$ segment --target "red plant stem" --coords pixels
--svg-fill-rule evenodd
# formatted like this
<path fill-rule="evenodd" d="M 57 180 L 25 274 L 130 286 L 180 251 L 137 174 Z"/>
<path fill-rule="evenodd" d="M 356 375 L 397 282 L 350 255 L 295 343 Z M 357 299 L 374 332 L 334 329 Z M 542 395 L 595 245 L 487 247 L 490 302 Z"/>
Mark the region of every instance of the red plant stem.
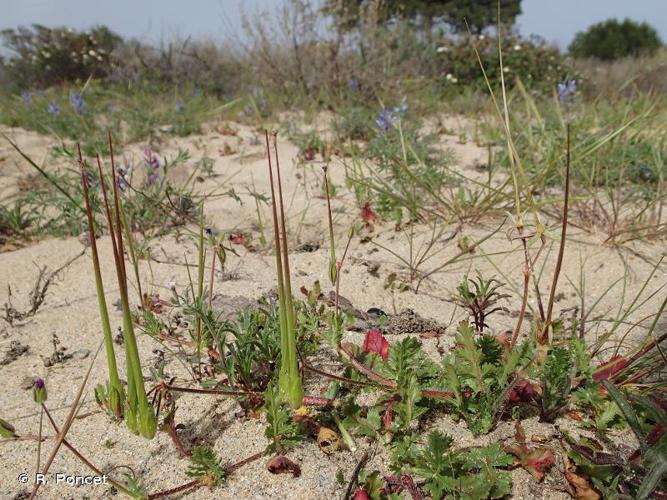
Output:
<path fill-rule="evenodd" d="M 109 130 L 108 135 L 108 139 L 110 155 L 112 178 L 112 191 L 114 200 L 118 250 L 118 258 L 119 270 L 121 278 L 121 285 L 120 287 L 121 297 L 124 293 L 127 299 L 127 292 L 123 284 L 127 284 L 127 278 L 124 255 L 124 249 L 122 235 L 122 228 L 120 199 L 117 182 L 112 140 L 111 132 Z"/>
<path fill-rule="evenodd" d="M 225 467 L 225 471 L 230 472 L 230 473 L 240 468 L 245 465 L 254 461 L 264 456 L 265 452 L 263 451 L 254 454 L 236 463 L 229 466 Z"/>
<path fill-rule="evenodd" d="M 315 406 L 328 407 L 336 405 L 336 401 L 328 398 L 313 396 L 303 395 L 303 405 L 310 406 Z"/>
<path fill-rule="evenodd" d="M 63 439 L 62 444 L 67 448 L 81 461 L 89 468 L 99 476 L 106 476 L 111 484 L 118 490 L 131 497 L 129 490 L 116 481 L 110 478 L 88 460 L 65 439 Z M 58 427 L 44 403 L 42 403 L 42 407 L 53 428 L 57 435 L 59 435 L 60 431 Z"/>
<path fill-rule="evenodd" d="M 332 374 L 316 368 L 312 366 L 307 364 L 302 360 L 302 364 L 305 370 L 307 370 L 322 376 L 328 378 L 352 385 L 356 385 L 370 387 L 382 387 L 382 386 L 371 382 L 361 381 L 351 379 L 343 376 Z"/>
<path fill-rule="evenodd" d="M 339 308 L 339 299 L 340 295 L 339 292 L 341 276 L 342 267 L 348 251 L 352 238 L 352 234 L 350 234 L 342 257 L 340 263 L 336 263 L 337 269 L 336 281 L 335 302 L 335 310 L 336 316 L 338 316 Z"/>
<path fill-rule="evenodd" d="M 378 382 L 382 388 L 388 388 L 395 389 L 398 384 L 394 381 L 383 377 L 357 360 L 348 346 L 344 344 L 340 344 L 339 349 L 348 359 L 353 366 L 359 371 L 368 377 Z M 445 391 L 437 389 L 422 389 L 421 392 L 423 396 L 435 399 L 446 399 L 454 397 L 454 393 L 450 391 Z"/>
<path fill-rule="evenodd" d="M 289 261 L 288 241 L 287 240 L 286 226 L 285 211 L 283 198 L 281 177 L 277 144 L 277 136 L 275 132 L 273 134 L 273 141 L 275 157 L 277 179 L 278 191 L 280 206 L 280 213 L 282 229 L 282 240 L 284 255 L 284 275 L 286 290 L 291 297 L 292 293 L 291 286 L 291 277 Z"/>
<path fill-rule="evenodd" d="M 445 391 L 434 389 L 421 389 L 422 396 L 434 399 L 449 399 L 455 397 L 454 393 L 450 391 Z"/>
<path fill-rule="evenodd" d="M 172 440 L 182 458 L 191 457 L 191 452 L 186 449 L 177 433 L 176 426 L 169 424 L 166 429 L 167 433 Z"/>
<path fill-rule="evenodd" d="M 165 384 L 164 389 L 175 392 L 179 392 L 195 394 L 211 394 L 215 395 L 238 396 L 262 396 L 262 393 L 258 392 L 248 391 L 228 390 L 216 389 L 207 389 L 193 388 L 174 386 L 169 384 Z"/>
<path fill-rule="evenodd" d="M 197 479 L 182 485 L 178 487 L 167 490 L 153 494 L 150 494 L 148 498 L 151 499 L 163 498 L 168 497 L 175 494 L 184 492 L 194 488 L 198 488 L 202 486 L 201 482 Z"/>
<path fill-rule="evenodd" d="M 359 371 L 370 378 L 378 382 L 383 386 L 391 388 L 397 388 L 397 383 L 378 374 L 358 361 L 347 345 L 341 343 L 338 347 L 340 352 L 343 352 L 353 366 Z"/>
<path fill-rule="evenodd" d="M 70 408 L 61 432 L 59 430 L 55 437 L 55 443 L 47 460 L 42 471 L 44 475 L 48 472 L 61 446 L 65 440 L 67 433 L 70 429 L 76 413 L 84 390 L 91 373 L 96 358 L 103 344 L 101 343 L 95 353 L 86 373 L 82 384 L 79 388 L 73 403 Z M 34 485 L 29 497 L 31 500 L 35 498 L 42 483 L 37 481 Z"/>
<path fill-rule="evenodd" d="M 149 499 L 163 498 L 195 488 L 202 486 L 201 482 L 198 480 L 194 480 L 177 487 L 157 493 L 149 495 Z M 261 458 L 265 453 L 262 451 L 246 458 L 234 464 L 227 466 L 224 470 L 229 473 L 234 471 L 249 463 Z"/>
<path fill-rule="evenodd" d="M 206 394 L 230 396 L 256 396 L 262 398 L 263 394 L 259 392 L 249 391 L 239 391 L 215 389 L 205 389 L 181 387 L 165 384 L 163 389 L 175 392 L 179 392 L 195 394 Z M 309 396 L 305 395 L 303 401 L 304 405 L 317 406 L 335 406 L 335 400 L 314 396 Z"/>
<path fill-rule="evenodd" d="M 111 207 L 108 196 L 100 159 L 99 154 L 96 155 L 101 187 L 105 206 L 105 210 L 109 227 L 109 231 L 112 243 L 114 257 L 117 258 L 118 254 L 118 248 L 113 222 L 113 218 L 111 212 Z"/>
<path fill-rule="evenodd" d="M 509 348 L 510 352 L 513 349 L 517 341 L 525 315 L 527 305 L 528 295 L 529 280 L 530 276 L 530 271 L 528 261 L 524 263 L 523 275 L 524 273 L 524 283 L 522 303 L 519 315 L 511 340 Z M 525 241 L 524 239 L 523 244 L 526 245 Z"/>

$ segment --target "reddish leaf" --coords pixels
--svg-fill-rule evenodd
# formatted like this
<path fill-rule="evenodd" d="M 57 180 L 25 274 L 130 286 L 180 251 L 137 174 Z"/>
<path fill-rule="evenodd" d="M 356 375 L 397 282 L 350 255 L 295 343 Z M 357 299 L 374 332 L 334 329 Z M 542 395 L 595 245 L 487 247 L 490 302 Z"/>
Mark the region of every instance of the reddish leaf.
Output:
<path fill-rule="evenodd" d="M 505 447 L 505 451 L 512 454 L 518 459 L 518 463 L 534 477 L 538 482 L 543 479 L 545 471 L 555 464 L 555 457 L 552 449 L 543 447 L 530 448 L 526 443 L 525 433 L 520 423 L 517 421 L 515 437 L 516 443 L 515 445 Z"/>
<path fill-rule="evenodd" d="M 229 238 L 232 243 L 239 245 L 245 245 L 246 241 L 245 236 L 241 233 L 232 233 Z"/>
<path fill-rule="evenodd" d="M 370 207 L 368 202 L 364 204 L 361 210 L 361 216 L 363 221 L 368 224 L 378 221 L 378 217 Z"/>
<path fill-rule="evenodd" d="M 305 150 L 303 154 L 306 161 L 311 161 L 315 159 L 315 151 L 313 148 L 309 148 Z"/>
<path fill-rule="evenodd" d="M 367 331 L 363 345 L 363 352 L 374 352 L 380 355 L 384 361 L 387 361 L 389 353 L 389 347 L 390 345 L 379 329 L 372 329 Z"/>
<path fill-rule="evenodd" d="M 389 430 L 393 423 L 393 418 L 394 414 L 393 409 L 397 402 L 396 400 L 391 400 L 387 405 L 384 413 L 382 419 L 383 427 L 385 430 Z"/>
<path fill-rule="evenodd" d="M 400 479 L 403 486 L 407 489 L 411 496 L 413 500 L 423 500 L 423 496 L 421 492 L 415 482 L 413 478 L 407 474 L 403 474 Z"/>
<path fill-rule="evenodd" d="M 574 410 L 569 410 L 566 412 L 568 416 L 574 420 L 578 421 L 582 421 L 585 419 L 579 413 Z"/>
<path fill-rule="evenodd" d="M 621 356 L 615 355 L 610 358 L 607 362 L 602 364 L 594 371 L 593 375 L 593 379 L 598 382 L 603 380 L 607 380 L 628 366 L 629 362 L 627 359 Z"/>
<path fill-rule="evenodd" d="M 354 500 L 370 500 L 370 498 L 368 494 L 362 487 L 358 487 L 355 492 L 353 499 Z"/>
<path fill-rule="evenodd" d="M 295 463 L 284 456 L 280 455 L 272 458 L 267 462 L 267 468 L 270 473 L 274 474 L 285 473 L 289 472 L 295 477 L 299 477 L 301 473 L 300 467 Z"/>
<path fill-rule="evenodd" d="M 508 399 L 511 403 L 527 402 L 531 402 L 534 398 L 536 391 L 533 385 L 526 379 L 520 378 L 514 385 L 509 394 Z"/>

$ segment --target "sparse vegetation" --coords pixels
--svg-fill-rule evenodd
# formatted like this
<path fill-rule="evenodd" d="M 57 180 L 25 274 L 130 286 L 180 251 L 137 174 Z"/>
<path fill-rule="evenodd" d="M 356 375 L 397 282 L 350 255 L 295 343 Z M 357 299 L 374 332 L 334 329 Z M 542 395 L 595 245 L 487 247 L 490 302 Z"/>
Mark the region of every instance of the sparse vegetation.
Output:
<path fill-rule="evenodd" d="M 250 42 L 244 53 L 198 43 L 157 48 L 122 40 L 104 27 L 83 33 L 41 27 L 4 33 L 6 45 L 15 51 L 3 68 L 2 140 L 18 180 L 0 194 L 0 268 L 9 277 L 1 339 L 13 339 L 0 364 L 1 375 L 19 380 L 19 357 L 41 352 L 16 341 L 53 345 L 54 355 L 26 383 L 40 409 L 39 434 L 14 392 L 0 419 L 1 442 L 30 473 L 47 473 L 63 447 L 77 467 L 108 476 L 116 491 L 133 498 L 164 498 L 209 488 L 218 496 L 247 473 L 254 488 L 270 483 L 273 495 L 289 496 L 317 473 L 322 498 L 345 492 L 345 498 L 500 498 L 529 495 L 518 488 L 566 491 L 575 498 L 661 498 L 667 494 L 664 243 L 667 237 L 665 139 L 666 100 L 655 88 L 599 86 L 590 67 L 573 62 L 538 39 L 525 40 L 500 21 L 494 37 L 483 29 L 495 23 L 495 2 L 408 2 L 403 10 L 370 2 L 328 2 L 320 13 L 309 2 L 289 1 L 280 33 L 261 20 L 247 26 Z M 21 291 L 24 261 L 61 249 L 80 252 L 51 274 L 42 266 L 32 292 Z M 105 349 L 106 365 L 92 355 L 84 378 L 76 362 L 91 353 L 68 353 L 63 343 L 93 344 Z M 105 57 L 64 63 L 68 52 L 85 53 L 91 43 Z M 102 411 L 82 411 L 89 377 L 97 380 L 93 398 Z M 55 494 L 54 486 L 28 480 L 26 494 Z M 323 17 L 333 21 L 338 37 L 324 38 L 316 27 Z M 54 139 L 34 147 L 17 127 Z M 37 442 L 37 465 L 28 462 L 22 441 Z M 500 2 L 511 23 L 520 10 L 520 2 Z M 475 35 L 465 33 L 459 17 L 465 6 Z M 56 303 L 48 286 L 58 277 L 63 294 Z M 458 36 L 435 32 L 438 21 L 448 24 Z M 43 332 L 62 319 L 68 333 Z M 162 460 L 173 470 L 155 481 Z M 79 378 L 76 397 L 63 386 Z M 266 475 L 288 472 L 288 482 Z M 57 410 L 70 406 L 63 424 Z M 53 430 L 43 433 L 43 415 Z"/>

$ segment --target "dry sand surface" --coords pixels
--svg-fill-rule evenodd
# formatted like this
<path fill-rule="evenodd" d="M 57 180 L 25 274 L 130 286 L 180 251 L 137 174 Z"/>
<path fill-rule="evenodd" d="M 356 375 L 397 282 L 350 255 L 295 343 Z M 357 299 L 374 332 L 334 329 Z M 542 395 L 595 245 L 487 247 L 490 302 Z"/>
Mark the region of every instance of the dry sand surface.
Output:
<path fill-rule="evenodd" d="M 36 316 L 12 327 L 0 319 L 0 360 L 15 340 L 30 349 L 0 368 L 0 417 L 14 425 L 20 435 L 36 434 L 40 417 L 24 378 L 39 376 L 47 380 L 50 407 L 57 422 L 61 425 L 102 339 L 90 254 L 88 250 L 57 276 Z M 418 294 L 387 289 L 384 282 L 392 272 L 407 280 L 407 271 L 396 257 L 382 247 L 407 257 L 409 230 L 398 231 L 389 223 L 367 228 L 352 243 L 343 274 L 341 294 L 362 310 L 376 306 L 390 313 L 408 309 L 448 326 L 440 338 L 424 340 L 425 349 L 435 357 L 452 346 L 456 323 L 468 315 L 450 300 L 464 273 L 479 271 L 486 277 L 494 275 L 508 284 L 504 290 L 512 295 L 490 326 L 495 334 L 512 328 L 519 308 L 523 260 L 518 240 L 508 240 L 509 222 L 468 258 L 434 275 L 422 284 Z M 262 142 L 250 128 L 235 125 L 237 136 L 220 135 L 220 125 L 212 124 L 203 136 L 166 140 L 155 146 L 161 156 L 173 156 L 180 148 L 188 150 L 193 158 L 172 172 L 175 180 L 186 179 L 193 163 L 205 155 L 215 159 L 215 177 L 207 178 L 196 188 L 202 192 L 220 194 L 206 202 L 206 219 L 216 228 L 227 231 L 252 231 L 257 242 L 255 204 L 248 191 L 270 192 Z M 165 432 L 148 441 L 134 435 L 99 411 L 92 395 L 93 387 L 107 378 L 104 352 L 99 353 L 85 392 L 85 404 L 66 438 L 95 465 L 120 477 L 125 473 L 135 473 L 150 493 L 187 483 L 187 460 L 180 457 Z M 614 317 L 623 303 L 627 306 L 650 275 L 654 265 L 664 253 L 664 246 L 639 243 L 620 249 L 601 245 L 601 237 L 572 228 L 567 244 L 555 315 L 571 316 L 580 302 L 573 286 L 579 284 L 582 261 L 585 269 L 587 308 L 603 295 L 591 317 Z M 265 457 L 233 473 L 224 486 L 212 492 L 204 488 L 184 496 L 188 498 L 258 498 L 323 499 L 342 498 L 346 487 L 335 480 L 338 470 L 347 480 L 367 446 L 360 438 L 360 450 L 324 455 L 312 441 L 288 453 L 302 468 L 301 478 L 268 473 Z M 291 258 L 295 292 L 319 279 L 328 294 L 326 214 L 322 192 L 320 163 L 298 164 L 296 147 L 283 140 L 279 141 L 292 250 L 311 242 L 310 251 L 295 251 Z M 265 449 L 263 418 L 242 417 L 235 401 L 183 394 L 177 400 L 176 422 L 184 425 L 183 442 L 211 445 L 225 461 L 234 462 Z M 54 270 L 84 250 L 81 238 L 46 239 L 0 255 L 0 305 L 7 301 L 9 284 L 16 309 L 25 308 L 40 265 Z M 184 262 L 196 262 L 196 252 L 191 231 L 184 230 L 151 241 L 151 253 L 160 261 L 142 265 L 144 289 L 169 296 L 165 283 L 174 281 L 180 291 L 189 283 Z M 218 276 L 216 294 L 256 299 L 275 288 L 273 257 L 269 252 L 249 252 L 235 245 L 238 255 L 230 255 L 226 277 Z M 21 472 L 35 472 L 36 441 L 1 441 L 0 446 L 0 498 L 11 498 L 27 488 L 16 480 Z M 513 470 L 514 498 L 563 498 L 562 462 L 539 485 L 522 469 Z M 334 157 L 330 165 L 331 178 L 338 188 L 333 206 L 339 242 L 343 242 L 350 222 L 359 216 L 352 193 L 345 188 L 342 163 Z M 438 252 L 424 268 L 434 267 L 460 252 L 457 243 L 464 235 L 473 242 L 499 227 L 500 217 L 472 226 L 464 226 L 454 239 L 446 241 L 455 227 L 445 229 Z M 17 191 L 20 179 L 32 173 L 4 140 L 0 145 L 0 199 L 8 199 Z M 475 440 L 463 425 L 442 414 L 427 425 L 453 434 L 459 447 L 513 438 L 513 424 L 502 423 L 489 435 Z M 443 147 L 451 147 L 458 159 L 456 168 L 469 175 L 477 175 L 476 165 L 484 162 L 487 151 L 472 144 L 461 144 L 457 136 L 443 136 Z M 28 154 L 52 170 L 63 166 L 52 163 L 47 153 L 51 141 L 34 133 L 4 128 Z M 55 486 L 54 479 L 40 491 L 43 498 L 111 498 L 111 488 Z M 99 239 L 108 304 L 118 299 L 108 237 Z M 558 246 L 550 239 L 537 268 L 542 291 L 547 295 Z M 66 448 L 61 449 L 50 470 L 72 475 L 90 473 Z M 144 367 L 152 365 L 165 347 L 143 334 L 138 341 Z M 43 360 L 52 354 L 54 333 L 73 358 L 47 368 Z M 524 423 L 527 435 L 550 438 L 557 427 L 533 419 Z M 654 295 L 626 320 L 631 323 L 655 312 L 664 296 Z M 666 281 L 667 265 L 661 264 L 647 284 L 646 297 Z M 380 449 L 366 466 L 388 472 L 388 456 Z M 167 373 L 187 377 L 180 362 L 167 352 Z M 417 243 L 429 237 L 430 227 L 413 227 Z M 629 449 L 634 443 L 624 434 L 615 437 L 621 449 Z M 144 145 L 126 146 L 124 154 L 140 157 Z M 121 311 L 111 306 L 112 327 L 121 325 Z M 221 195 L 233 187 L 244 203 Z M 48 439 L 42 444 L 42 457 L 47 456 L 54 440 Z M 570 428 L 573 423 L 562 417 L 555 425 Z M 349 339 L 359 343 L 362 334 L 349 332 Z M 636 329 L 627 339 L 641 338 L 641 329 Z M 45 423 L 45 435 L 54 436 L 51 427 Z M 625 288 L 622 279 L 627 265 L 629 271 Z M 530 322 L 525 321 L 522 334 L 527 336 Z M 311 381 L 307 386 L 317 391 L 318 381 Z M 617 341 L 628 329 L 619 328 Z"/>

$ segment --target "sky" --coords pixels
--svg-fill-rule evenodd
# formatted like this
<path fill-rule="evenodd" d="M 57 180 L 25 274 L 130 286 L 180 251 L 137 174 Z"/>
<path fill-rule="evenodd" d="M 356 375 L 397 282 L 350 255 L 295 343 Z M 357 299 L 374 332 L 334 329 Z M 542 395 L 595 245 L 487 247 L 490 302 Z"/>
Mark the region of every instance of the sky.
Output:
<path fill-rule="evenodd" d="M 66 26 L 77 29 L 85 29 L 96 24 L 104 24 L 124 37 L 130 37 L 153 43 L 179 36 L 208 37 L 221 40 L 233 35 L 242 35 L 241 22 L 243 13 L 271 15 L 283 4 L 283 0 L 117 0 L 110 1 L 80 0 L 0 0 L 0 29 L 11 28 L 38 23 L 48 26 Z M 522 0 L 523 13 L 516 22 L 523 35 L 537 34 L 565 49 L 577 31 L 585 30 L 589 25 L 611 17 L 623 18 L 628 17 L 637 21 L 647 21 L 657 29 L 663 41 L 667 41 L 667 0 Z"/>

